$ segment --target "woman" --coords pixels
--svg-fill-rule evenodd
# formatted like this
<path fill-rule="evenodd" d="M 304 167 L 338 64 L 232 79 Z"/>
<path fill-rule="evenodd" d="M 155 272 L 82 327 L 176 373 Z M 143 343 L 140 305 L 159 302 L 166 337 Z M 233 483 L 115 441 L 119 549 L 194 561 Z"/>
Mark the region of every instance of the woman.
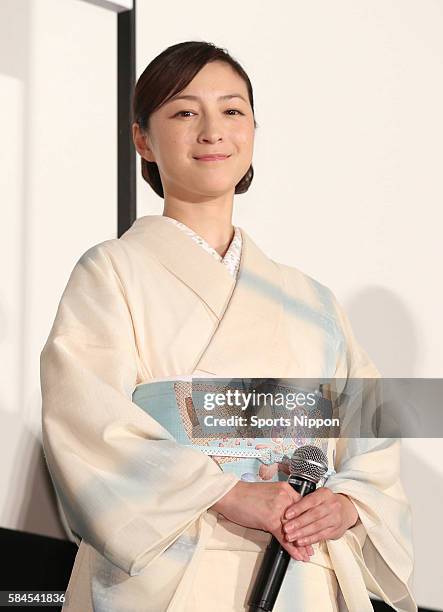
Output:
<path fill-rule="evenodd" d="M 224 50 L 204 42 L 186 42 L 169 47 L 149 64 L 137 82 L 133 103 L 133 140 L 142 161 L 142 176 L 164 201 L 163 215 L 141 216 L 121 238 L 102 242 L 84 253 L 73 269 L 41 357 L 44 450 L 53 482 L 70 525 L 81 543 L 70 580 L 64 610 L 186 612 L 247 610 L 248 597 L 271 533 L 292 556 L 274 612 L 346 610 L 357 612 L 372 610 L 368 590 L 402 611 L 416 610 L 408 585 L 412 569 L 409 510 L 398 475 L 398 440 L 328 440 L 325 449 L 335 471 L 323 487 L 303 499 L 281 478 L 292 449 L 287 439 L 207 441 L 193 437 L 190 383 L 194 377 L 339 378 L 378 377 L 379 373 L 354 338 L 347 318 L 330 290 L 298 270 L 270 260 L 243 229 L 231 226 L 234 193 L 243 193 L 251 186 L 255 123 L 252 86 L 242 67 Z"/>

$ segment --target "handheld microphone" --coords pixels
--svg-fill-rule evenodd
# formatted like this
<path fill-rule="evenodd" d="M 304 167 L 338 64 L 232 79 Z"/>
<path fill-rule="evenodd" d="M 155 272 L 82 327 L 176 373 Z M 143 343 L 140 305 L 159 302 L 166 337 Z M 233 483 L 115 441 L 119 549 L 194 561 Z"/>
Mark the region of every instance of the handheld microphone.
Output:
<path fill-rule="evenodd" d="M 281 545 L 274 535 L 267 547 L 248 603 L 250 612 L 267 612 L 272 611 L 283 581 L 291 556 Z M 319 480 L 326 474 L 328 467 L 327 458 L 321 449 L 312 445 L 305 445 L 295 450 L 290 462 L 290 475 L 287 481 L 302 497 L 314 491 Z"/>

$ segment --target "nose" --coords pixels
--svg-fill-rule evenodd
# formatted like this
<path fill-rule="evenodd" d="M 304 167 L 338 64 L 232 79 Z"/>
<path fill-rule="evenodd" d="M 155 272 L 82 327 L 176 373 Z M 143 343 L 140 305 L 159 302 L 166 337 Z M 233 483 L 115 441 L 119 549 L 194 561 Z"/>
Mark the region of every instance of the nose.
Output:
<path fill-rule="evenodd" d="M 205 142 L 214 143 L 219 141 L 223 139 L 223 135 L 222 128 L 218 119 L 214 117 L 207 117 L 203 118 L 200 129 L 199 138 L 199 142 Z"/>

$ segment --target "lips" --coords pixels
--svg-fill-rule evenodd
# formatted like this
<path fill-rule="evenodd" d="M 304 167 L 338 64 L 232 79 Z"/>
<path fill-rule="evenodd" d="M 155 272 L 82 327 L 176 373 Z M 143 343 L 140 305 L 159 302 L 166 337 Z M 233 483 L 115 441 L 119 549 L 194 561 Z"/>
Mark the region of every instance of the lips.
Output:
<path fill-rule="evenodd" d="M 229 155 L 218 154 L 215 154 L 211 155 L 207 155 L 196 157 L 195 158 L 196 160 L 201 161 L 217 161 L 226 159 L 231 156 Z"/>

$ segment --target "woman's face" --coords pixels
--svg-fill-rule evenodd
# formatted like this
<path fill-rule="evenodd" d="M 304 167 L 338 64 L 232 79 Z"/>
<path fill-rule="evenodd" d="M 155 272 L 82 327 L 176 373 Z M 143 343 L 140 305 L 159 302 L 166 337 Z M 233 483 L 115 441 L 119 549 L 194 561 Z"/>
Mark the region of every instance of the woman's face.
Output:
<path fill-rule="evenodd" d="M 245 82 L 226 62 L 216 61 L 205 65 L 184 90 L 151 114 L 147 134 L 143 135 L 137 123 L 133 123 L 133 136 L 135 145 L 140 155 L 149 161 L 155 161 L 158 166 L 165 195 L 172 195 L 181 199 L 193 199 L 208 196 L 217 196 L 234 191 L 236 185 L 246 173 L 252 161 L 254 138 L 254 119 Z M 195 158 L 215 153 L 227 155 L 225 159 L 213 161 L 203 161 Z M 193 96 L 186 99 L 182 96 Z"/>

